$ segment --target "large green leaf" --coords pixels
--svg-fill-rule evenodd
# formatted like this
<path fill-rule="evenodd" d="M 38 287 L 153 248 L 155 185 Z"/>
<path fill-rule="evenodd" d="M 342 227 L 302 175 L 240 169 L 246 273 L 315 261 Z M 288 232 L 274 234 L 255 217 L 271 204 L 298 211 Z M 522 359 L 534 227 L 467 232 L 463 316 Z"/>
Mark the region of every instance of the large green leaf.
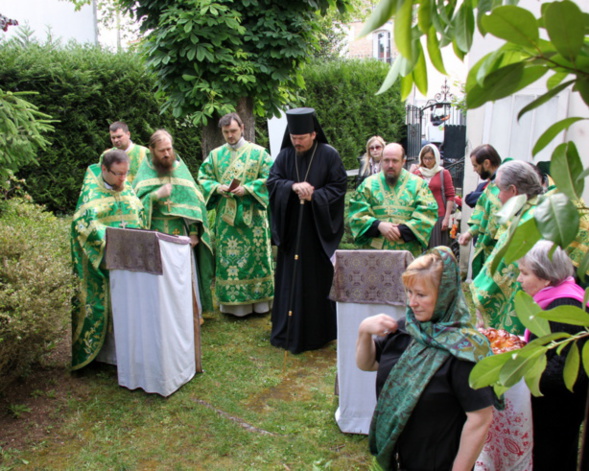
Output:
<path fill-rule="evenodd" d="M 539 31 L 536 19 L 530 11 L 516 6 L 501 6 L 492 10 L 490 14 L 482 18 L 482 23 L 486 31 L 501 39 L 527 47 L 536 47 L 539 37 Z"/>
<path fill-rule="evenodd" d="M 447 74 L 444 65 L 436 30 L 434 26 L 431 26 L 428 31 L 427 36 L 427 48 L 430 59 L 435 68 L 441 73 L 445 75 Z"/>
<path fill-rule="evenodd" d="M 580 356 L 578 347 L 576 343 L 577 342 L 573 342 L 565 360 L 564 368 L 563 372 L 563 376 L 566 387 L 573 393 L 573 387 L 577 379 L 579 371 L 580 361 Z"/>
<path fill-rule="evenodd" d="M 465 1 L 461 5 L 453 22 L 454 32 L 457 46 L 461 51 L 465 53 L 469 51 L 472 44 L 475 22 L 473 10 L 469 2 Z"/>
<path fill-rule="evenodd" d="M 536 226 L 535 219 L 531 219 L 517 226 L 512 237 L 504 257 L 505 263 L 509 264 L 518 260 L 526 254 L 542 237 Z"/>
<path fill-rule="evenodd" d="M 585 327 L 589 327 L 589 314 L 582 309 L 575 306 L 559 306 L 552 309 L 538 313 L 538 316 L 555 322 L 566 323 Z"/>
<path fill-rule="evenodd" d="M 379 28 L 383 25 L 395 14 L 399 1 L 412 3 L 411 0 L 381 0 L 377 5 L 368 19 L 365 24 L 358 37 L 361 38 L 373 31 Z"/>
<path fill-rule="evenodd" d="M 489 101 L 495 101 L 511 95 L 541 78 L 546 73 L 548 69 L 542 66 L 537 66 L 527 67 L 524 62 L 518 62 L 496 70 L 492 72 L 486 77 L 482 86 L 474 86 L 467 94 L 466 102 L 469 109 L 477 108 Z"/>
<path fill-rule="evenodd" d="M 469 376 L 469 384 L 473 389 L 477 389 L 495 384 L 499 379 L 499 374 L 505 363 L 511 360 L 511 352 L 489 356 L 476 363 Z"/>
<path fill-rule="evenodd" d="M 581 280 L 582 281 L 584 282 L 586 277 L 586 273 L 589 272 L 589 252 L 587 253 L 586 253 L 578 267 L 577 272 L 577 273 Z"/>
<path fill-rule="evenodd" d="M 523 291 L 518 291 L 515 296 L 515 309 L 518 317 L 522 323 L 527 329 L 538 337 L 542 337 L 551 333 L 549 323 L 547 320 L 537 316 L 536 314 L 542 310 L 534 301 L 531 296 Z"/>
<path fill-rule="evenodd" d="M 579 7 L 573 1 L 550 2 L 543 15 L 544 23 L 549 36 L 556 49 L 566 58 L 574 63 L 584 43 L 585 35 L 585 19 Z"/>
<path fill-rule="evenodd" d="M 551 89 L 545 94 L 541 95 L 523 108 L 522 108 L 518 114 L 517 119 L 518 120 L 526 113 L 549 101 L 552 97 L 556 96 L 559 92 L 566 88 L 570 85 L 574 83 L 574 80 L 570 80 L 559 85 Z"/>
<path fill-rule="evenodd" d="M 425 59 L 425 55 L 418 38 L 414 41 L 416 43 L 414 47 L 419 51 L 418 58 L 412 73 L 415 84 L 420 92 L 425 96 L 428 90 L 428 82 L 427 67 Z"/>
<path fill-rule="evenodd" d="M 534 219 L 537 225 L 538 230 L 544 239 L 550 240 L 563 247 L 567 247 L 575 238 L 577 234 L 579 225 L 579 215 L 577 207 L 562 193 L 556 193 L 548 196 L 538 205 L 534 214 Z"/>
<path fill-rule="evenodd" d="M 574 117 L 572 118 L 567 118 L 557 122 L 549 127 L 538 139 L 532 151 L 532 153 L 534 156 L 547 146 L 558 134 L 569 127 L 576 122 L 586 119 L 587 118 L 583 118 Z"/>
<path fill-rule="evenodd" d="M 545 369 L 547 364 L 547 359 L 545 354 L 536 361 L 528 371 L 525 376 L 525 381 L 532 394 L 537 397 L 543 395 L 540 390 L 539 385 L 542 375 Z"/>
<path fill-rule="evenodd" d="M 578 91 L 586 105 L 589 105 L 589 80 L 582 76 L 581 76 L 576 79 L 578 80 L 573 88 L 577 93 Z M 587 68 L 584 69 L 587 70 Z"/>
<path fill-rule="evenodd" d="M 427 34 L 432 26 L 432 5 L 431 0 L 421 0 L 419 4 L 417 15 L 417 22 L 418 26 L 422 33 Z"/>
<path fill-rule="evenodd" d="M 500 209 L 496 214 L 495 217 L 497 217 L 500 224 L 507 224 L 511 223 L 516 214 L 519 213 L 526 203 L 527 201 L 527 195 L 516 195 L 508 200 Z"/>
<path fill-rule="evenodd" d="M 589 341 L 585 341 L 582 351 L 582 360 L 583 366 L 587 375 L 589 376 Z"/>
<path fill-rule="evenodd" d="M 412 39 L 413 4 L 412 0 L 401 0 L 394 21 L 394 38 L 396 47 L 402 55 L 408 59 L 412 59 L 414 55 L 414 43 Z"/>
<path fill-rule="evenodd" d="M 396 81 L 400 74 L 402 69 L 407 61 L 402 55 L 398 55 L 390 69 L 384 81 L 381 86 L 376 95 L 380 95 L 392 87 Z"/>
<path fill-rule="evenodd" d="M 557 188 L 574 201 L 578 200 L 582 195 L 584 188 L 584 179 L 579 180 L 577 176 L 583 173 L 583 165 L 573 140 L 556 146 L 551 158 L 551 175 L 555 182 Z"/>
<path fill-rule="evenodd" d="M 499 382 L 503 385 L 509 387 L 513 386 L 519 382 L 528 372 L 533 371 L 536 362 L 540 356 L 544 355 L 546 350 L 544 347 L 527 346 L 520 350 L 512 352 L 512 359 L 506 363 L 500 371 Z"/>

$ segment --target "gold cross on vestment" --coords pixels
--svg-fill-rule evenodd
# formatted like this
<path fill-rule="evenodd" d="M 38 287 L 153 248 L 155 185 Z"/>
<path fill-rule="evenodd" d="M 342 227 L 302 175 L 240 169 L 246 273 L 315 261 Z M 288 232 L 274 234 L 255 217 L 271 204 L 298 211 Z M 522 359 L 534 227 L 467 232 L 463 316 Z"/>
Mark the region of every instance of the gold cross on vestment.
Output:
<path fill-rule="evenodd" d="M 167 206 L 167 209 L 169 213 L 171 209 L 171 207 L 173 204 L 172 200 L 170 199 L 169 199 L 161 204 Z"/>
<path fill-rule="evenodd" d="M 181 235 L 181 231 L 180 230 L 176 228 L 172 233 L 172 234 L 177 236 Z"/>
<path fill-rule="evenodd" d="M 119 227 L 123 228 L 127 228 L 125 227 L 129 224 L 125 221 L 123 221 L 121 222 Z"/>

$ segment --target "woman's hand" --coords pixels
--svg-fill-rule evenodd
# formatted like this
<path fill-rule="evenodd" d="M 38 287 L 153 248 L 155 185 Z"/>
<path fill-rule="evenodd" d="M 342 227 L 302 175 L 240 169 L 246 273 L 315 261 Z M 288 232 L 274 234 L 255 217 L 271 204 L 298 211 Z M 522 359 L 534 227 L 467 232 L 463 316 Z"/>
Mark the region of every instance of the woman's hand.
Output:
<path fill-rule="evenodd" d="M 465 232 L 459 236 L 458 241 L 460 245 L 466 245 L 470 242 L 472 238 L 472 234 L 469 232 Z"/>
<path fill-rule="evenodd" d="M 459 449 L 453 464 L 452 471 L 471 471 L 477 459 L 481 452 L 485 442 L 488 430 L 492 421 L 493 415 L 493 405 L 486 408 L 466 413 L 467 418 L 462 430 Z"/>
<path fill-rule="evenodd" d="M 397 321 L 385 314 L 379 314 L 369 317 L 363 320 L 359 326 L 359 330 L 356 349 L 356 362 L 359 369 L 366 371 L 376 371 L 378 368 L 378 362 L 375 360 L 376 352 L 374 341 L 372 335 L 384 336 L 396 331 L 398 327 Z"/>

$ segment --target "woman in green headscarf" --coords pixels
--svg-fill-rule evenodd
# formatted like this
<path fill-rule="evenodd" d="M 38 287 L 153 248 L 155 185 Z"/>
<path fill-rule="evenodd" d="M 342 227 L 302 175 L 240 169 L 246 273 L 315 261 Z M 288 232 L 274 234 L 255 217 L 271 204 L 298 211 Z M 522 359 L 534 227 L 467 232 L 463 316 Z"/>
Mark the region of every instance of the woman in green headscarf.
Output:
<path fill-rule="evenodd" d="M 474 390 L 468 385 L 468 377 L 475 363 L 492 353 L 488 340 L 473 327 L 462 291 L 458 266 L 452 252 L 446 247 L 436 247 L 410 264 L 403 276 L 408 299 L 406 317 L 398 322 L 383 313 L 366 319 L 360 324 L 356 356 L 358 368 L 377 372 L 377 404 L 370 428 L 370 448 L 379 465 L 385 470 L 471 470 L 483 446 L 492 417 L 494 395 L 490 388 Z"/>

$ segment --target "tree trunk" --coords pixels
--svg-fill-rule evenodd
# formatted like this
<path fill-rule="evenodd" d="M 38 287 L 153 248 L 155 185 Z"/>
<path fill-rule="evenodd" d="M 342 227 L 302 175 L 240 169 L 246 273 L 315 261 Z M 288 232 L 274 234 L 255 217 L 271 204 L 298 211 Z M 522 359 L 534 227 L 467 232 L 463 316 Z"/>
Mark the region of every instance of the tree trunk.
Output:
<path fill-rule="evenodd" d="M 221 130 L 218 126 L 219 116 L 215 116 L 209 120 L 207 125 L 202 128 L 201 135 L 202 160 L 204 161 L 210 152 L 217 147 L 222 146 L 225 142 Z M 244 97 L 239 100 L 236 107 L 236 111 L 243 121 L 245 128 L 244 136 L 247 141 L 255 142 L 255 120 L 253 112 L 253 100 L 248 97 Z"/>

